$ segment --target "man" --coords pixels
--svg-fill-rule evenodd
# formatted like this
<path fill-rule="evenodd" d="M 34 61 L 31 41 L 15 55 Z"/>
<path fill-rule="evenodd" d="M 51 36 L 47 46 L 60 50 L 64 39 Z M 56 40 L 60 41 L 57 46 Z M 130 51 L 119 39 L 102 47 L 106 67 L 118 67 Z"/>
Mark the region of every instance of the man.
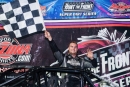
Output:
<path fill-rule="evenodd" d="M 58 61 L 61 66 L 64 67 L 72 68 L 73 69 L 80 68 L 84 69 L 82 68 L 88 68 L 95 67 L 97 66 L 97 62 L 96 59 L 93 58 L 93 52 L 89 49 L 87 49 L 87 55 L 86 53 L 87 58 L 82 58 L 78 57 L 77 53 L 78 51 L 78 46 L 76 42 L 74 41 L 70 42 L 69 46 L 68 47 L 68 52 L 67 54 L 63 54 L 58 48 L 51 36 L 51 34 L 47 31 L 45 31 L 45 37 L 48 39 L 50 47 L 51 47 L 52 51 L 53 52 L 55 57 Z M 68 78 L 67 87 L 80 87 L 80 76 L 77 74 L 68 74 Z"/>

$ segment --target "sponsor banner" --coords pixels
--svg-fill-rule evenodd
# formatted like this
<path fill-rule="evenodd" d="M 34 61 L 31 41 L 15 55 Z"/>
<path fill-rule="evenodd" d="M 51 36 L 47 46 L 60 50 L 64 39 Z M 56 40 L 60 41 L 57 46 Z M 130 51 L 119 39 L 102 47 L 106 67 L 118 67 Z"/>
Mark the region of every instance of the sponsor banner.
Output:
<path fill-rule="evenodd" d="M 47 1 L 49 0 L 39 0 L 40 4 L 46 8 L 44 9 L 45 17 L 43 17 L 47 20 L 57 20 L 62 19 L 60 20 L 68 19 L 66 20 L 71 19 L 89 19 L 94 18 L 92 19 L 101 18 L 130 18 L 128 17 L 130 14 L 129 15 L 130 10 L 130 3 L 129 1 L 115 0 L 107 0 L 103 1 L 97 0 L 77 0 L 79 1 L 71 0 L 63 0 L 65 1 L 58 0 L 54 1 L 56 0 Z"/>
<path fill-rule="evenodd" d="M 56 0 L 47 1 L 49 0 L 39 0 L 41 7 L 45 8 L 41 10 L 43 10 L 43 16 L 45 20 L 45 25 L 46 23 L 47 28 L 70 28 L 89 27 L 95 27 L 118 26 L 130 26 L 129 23 L 130 23 L 129 16 L 130 7 L 130 3 L 129 1 L 115 0 L 107 0 L 103 1 L 99 0 L 77 0 L 79 1 L 71 0 L 63 0 L 65 1 L 58 0 L 54 1 Z"/>
<path fill-rule="evenodd" d="M 119 87 L 125 87 L 123 86 L 129 87 L 129 83 L 130 83 L 129 79 L 130 63 L 130 36 L 129 27 L 104 27 L 100 28 L 80 28 L 76 29 L 72 28 L 68 29 L 49 29 L 50 33 L 51 33 L 54 40 L 61 51 L 65 53 L 67 52 L 68 43 L 73 40 L 77 41 L 78 43 L 79 53 L 78 51 L 78 56 L 83 57 L 85 56 L 86 50 L 88 48 L 92 49 L 94 53 L 94 58 L 96 58 L 98 62 L 98 67 L 91 69 L 94 73 L 98 74 L 101 77 L 108 77 L 114 82 L 121 86 Z M 0 64 L 1 70 L 0 72 L 3 72 L 11 68 L 18 67 L 23 67 L 27 68 L 29 66 L 50 66 L 50 65 L 55 63 L 55 59 L 49 46 L 48 42 L 45 38 L 43 32 L 36 33 L 22 38 L 16 39 L 11 39 L 4 30 L 0 30 Z M 94 80 L 95 83 L 97 83 L 97 80 Z M 23 70 L 19 71 L 22 72 L 22 71 Z"/>
<path fill-rule="evenodd" d="M 31 60 L 31 56 L 30 51 L 32 47 L 32 44 L 28 43 L 29 44 L 21 44 L 15 39 L 10 38 L 8 35 L 4 35 L 0 36 L 0 65 L 5 65 L 3 66 L 13 64 L 15 62 L 16 63 L 20 63 L 18 62 L 23 63 L 21 62 L 27 63 L 25 62 L 29 63 Z"/>
<path fill-rule="evenodd" d="M 130 19 L 130 1 L 126 0 L 125 1 L 119 0 L 107 0 L 103 1 L 99 0 L 77 0 L 79 1 L 71 0 L 39 0 L 39 2 L 41 6 L 43 17 L 45 21 L 46 28 L 76 28 L 83 27 L 81 28 L 92 27 L 98 27 L 115 26 L 130 26 L 129 24 L 130 22 L 129 17 Z M 11 0 L 1 0 L 1 3 L 13 1 Z"/>
<path fill-rule="evenodd" d="M 68 31 L 68 29 L 51 29 L 49 30 L 52 35 L 53 38 L 62 52 L 67 52 L 68 43 L 72 40 L 74 40 L 78 42 L 78 46 L 80 53 L 79 51 L 79 56 L 84 56 L 87 48 L 89 48 L 93 50 L 95 53 L 95 51 L 99 52 L 101 49 L 105 51 L 110 50 L 117 49 L 113 47 L 110 47 L 114 49 L 107 48 L 107 47 L 115 44 L 116 47 L 116 44 L 119 49 L 120 47 L 120 50 L 114 52 L 118 52 L 122 51 L 122 53 L 124 52 L 125 48 L 124 49 L 117 45 L 118 43 L 122 43 L 124 45 L 123 47 L 129 47 L 129 43 L 125 44 L 126 41 L 130 42 L 129 41 L 130 38 L 128 37 L 130 32 L 128 30 L 130 29 L 126 27 L 107 27 L 105 28 L 87 28 L 71 29 L 71 27 Z M 45 39 L 44 34 L 43 32 L 40 32 L 23 37 L 18 39 L 14 39 L 10 38 L 4 30 L 0 30 L 0 65 L 4 66 L 7 65 L 19 64 L 20 63 L 24 66 L 22 63 L 28 64 L 34 66 L 48 66 L 52 63 L 55 62 L 55 58 L 53 56 L 52 52 L 50 48 L 47 40 Z M 99 57 L 101 58 L 101 56 L 96 56 L 95 58 L 97 57 L 98 62 L 100 62 Z M 107 52 L 107 58 L 109 57 Z M 115 55 L 117 54 L 112 54 Z M 128 48 L 127 50 L 129 50 Z M 114 53 L 113 51 L 112 53 Z M 95 55 L 97 55 L 96 53 Z"/>
<path fill-rule="evenodd" d="M 130 40 L 127 41 L 119 43 L 116 43 L 112 45 L 106 47 L 95 52 L 95 54 L 94 54 L 96 58 L 99 58 L 100 63 L 98 69 L 99 69 L 98 73 L 102 76 L 100 77 L 107 77 L 111 78 L 113 82 L 117 83 L 120 87 L 128 87 L 130 83 L 129 75 L 130 67 L 130 49 L 129 44 L 130 46 Z"/>
<path fill-rule="evenodd" d="M 125 36 L 127 31 L 126 31 L 121 35 L 122 36 L 117 38 L 117 32 L 116 30 L 112 32 L 108 31 L 106 28 L 101 30 L 98 33 L 98 35 L 90 36 L 81 36 L 83 37 L 77 39 L 81 40 L 78 45 L 80 50 L 82 53 L 86 53 L 86 49 L 89 48 L 93 49 L 94 54 L 94 58 L 96 58 L 97 59 L 99 63 L 98 62 L 98 67 L 91 69 L 91 71 L 99 75 L 101 76 L 99 77 L 111 79 L 111 81 L 115 83 L 121 87 L 129 87 L 130 85 L 130 73 L 129 75 L 130 67 L 130 37 L 127 37 Z M 83 54 L 81 55 L 78 56 L 84 57 L 87 55 L 85 54 Z M 94 82 L 97 82 L 95 79 Z M 100 86 L 95 86 L 98 87 Z"/>

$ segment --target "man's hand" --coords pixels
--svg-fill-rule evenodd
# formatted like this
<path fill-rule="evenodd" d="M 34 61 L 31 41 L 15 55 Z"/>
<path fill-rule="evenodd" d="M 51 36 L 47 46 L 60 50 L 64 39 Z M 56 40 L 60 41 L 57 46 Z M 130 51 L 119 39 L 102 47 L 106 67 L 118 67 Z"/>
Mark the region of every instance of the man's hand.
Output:
<path fill-rule="evenodd" d="M 52 40 L 51 34 L 47 31 L 43 31 L 45 32 L 44 35 L 49 41 L 53 41 Z"/>
<path fill-rule="evenodd" d="M 92 60 L 93 60 L 93 51 L 92 53 L 91 48 L 90 50 L 88 47 L 86 56 Z"/>

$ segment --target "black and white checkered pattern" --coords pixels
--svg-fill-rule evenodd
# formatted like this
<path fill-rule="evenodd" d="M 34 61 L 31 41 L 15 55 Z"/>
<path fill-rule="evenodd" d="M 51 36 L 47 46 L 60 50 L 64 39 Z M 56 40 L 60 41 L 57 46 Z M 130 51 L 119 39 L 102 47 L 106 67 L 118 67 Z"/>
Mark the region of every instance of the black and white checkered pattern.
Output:
<path fill-rule="evenodd" d="M 8 3 L 5 4 L 0 7 L 0 20 L 2 24 L 3 25 L 5 30 L 10 36 L 10 37 L 15 38 L 23 37 L 23 36 L 34 33 L 35 32 L 41 31 L 45 30 L 44 22 L 43 21 L 43 17 L 41 12 L 40 7 L 38 0 L 15 0 L 15 1 Z"/>

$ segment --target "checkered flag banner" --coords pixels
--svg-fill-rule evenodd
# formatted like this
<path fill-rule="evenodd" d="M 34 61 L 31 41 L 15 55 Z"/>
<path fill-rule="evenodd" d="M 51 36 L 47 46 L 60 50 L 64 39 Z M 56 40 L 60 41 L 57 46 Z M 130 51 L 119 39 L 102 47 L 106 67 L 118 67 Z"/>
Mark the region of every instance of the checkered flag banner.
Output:
<path fill-rule="evenodd" d="M 5 30 L 9 35 L 12 38 L 19 38 L 36 32 L 45 30 L 45 27 L 43 18 L 40 7 L 38 0 L 17 0 L 13 1 L 9 3 L 3 4 L 5 5 L 0 6 L 0 21 L 2 24 Z"/>

